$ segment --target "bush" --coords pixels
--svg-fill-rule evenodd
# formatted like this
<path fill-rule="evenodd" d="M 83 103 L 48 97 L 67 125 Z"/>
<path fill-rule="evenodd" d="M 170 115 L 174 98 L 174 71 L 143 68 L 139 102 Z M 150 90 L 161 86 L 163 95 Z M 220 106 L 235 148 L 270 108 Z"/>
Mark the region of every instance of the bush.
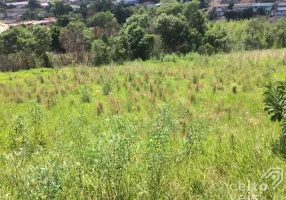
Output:
<path fill-rule="evenodd" d="M 204 45 L 199 47 L 198 52 L 203 55 L 211 55 L 215 53 L 215 48 L 209 44 L 208 43 Z"/>
<path fill-rule="evenodd" d="M 286 156 L 286 82 L 277 82 L 275 85 L 271 86 L 267 86 L 267 91 L 264 92 L 265 100 L 264 99 L 265 106 L 266 104 L 265 110 L 268 114 L 272 115 L 271 117 L 271 121 L 277 121 L 282 122 L 282 133 L 280 137 L 280 148 L 278 148 L 283 155 L 284 156 Z"/>
<path fill-rule="evenodd" d="M 93 59 L 93 64 L 97 66 L 110 63 L 111 59 L 110 58 L 110 53 L 109 55 L 110 48 L 101 40 L 95 40 L 92 45 L 92 50 L 95 54 L 95 55 Z"/>

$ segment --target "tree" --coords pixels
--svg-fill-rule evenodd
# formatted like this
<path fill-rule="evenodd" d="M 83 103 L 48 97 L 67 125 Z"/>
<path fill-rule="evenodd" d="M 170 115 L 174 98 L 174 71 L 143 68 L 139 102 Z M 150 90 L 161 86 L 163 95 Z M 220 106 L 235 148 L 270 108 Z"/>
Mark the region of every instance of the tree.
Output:
<path fill-rule="evenodd" d="M 190 31 L 189 33 L 190 28 L 186 21 L 187 20 L 182 17 L 181 18 L 171 15 L 161 14 L 158 18 L 155 24 L 155 31 L 162 39 L 164 45 L 168 53 L 169 52 L 188 52 L 189 48 Z"/>
<path fill-rule="evenodd" d="M 61 28 L 58 26 L 52 26 L 50 30 L 51 34 L 52 41 L 51 46 L 52 51 L 58 51 L 62 52 L 64 51 L 60 44 L 59 38 L 60 36 Z"/>
<path fill-rule="evenodd" d="M 60 42 L 61 46 L 65 49 L 66 52 L 72 53 L 77 62 L 81 62 L 83 58 L 83 53 L 90 48 L 91 44 L 91 36 L 89 31 L 87 31 L 87 30 L 84 23 L 77 21 L 71 21 L 66 28 L 62 29 L 61 33 L 60 34 Z"/>
<path fill-rule="evenodd" d="M 119 36 L 109 38 L 109 43 L 111 47 L 110 50 L 111 57 L 113 62 L 120 64 L 123 64 L 124 60 L 127 60 L 128 58 L 127 51 L 128 51 L 126 42 L 123 37 L 124 37 L 123 35 L 119 35 Z"/>
<path fill-rule="evenodd" d="M 275 47 L 280 48 L 285 48 L 286 46 L 286 19 L 284 18 L 282 18 L 278 20 L 275 25 L 274 28 L 273 34 L 275 38 Z"/>
<path fill-rule="evenodd" d="M 257 14 L 260 15 L 266 15 L 264 8 L 260 7 L 257 9 Z"/>
<path fill-rule="evenodd" d="M 41 5 L 39 1 L 37 0 L 29 0 L 28 3 L 31 9 L 32 8 L 41 8 Z"/>
<path fill-rule="evenodd" d="M 234 6 L 234 3 L 232 1 L 230 4 L 229 2 L 228 9 L 231 10 L 232 10 Z"/>
<path fill-rule="evenodd" d="M 162 6 L 158 7 L 156 11 L 157 16 L 158 16 L 164 13 L 168 15 L 173 15 L 177 16 L 181 14 L 183 9 L 183 8 L 182 4 L 175 1 L 173 1 L 169 3 L 165 2 L 164 2 Z"/>
<path fill-rule="evenodd" d="M 131 25 L 127 26 L 125 26 L 122 33 L 121 33 L 124 39 L 125 45 L 127 48 L 131 59 L 133 59 L 140 58 L 144 60 L 150 57 L 150 51 L 151 53 L 154 43 L 154 36 L 146 34 L 146 32 L 136 23 L 132 23 Z"/>
<path fill-rule="evenodd" d="M 245 19 L 249 19 L 253 17 L 254 13 L 252 8 L 247 8 L 249 9 L 244 9 L 239 16 L 240 18 Z"/>
<path fill-rule="evenodd" d="M 208 2 L 207 4 L 206 0 L 200 0 L 199 3 L 199 8 L 202 9 L 208 7 Z"/>
<path fill-rule="evenodd" d="M 116 20 L 114 16 L 111 12 L 107 11 L 109 12 L 100 12 L 89 18 L 87 22 L 90 27 L 95 27 L 96 35 L 100 37 L 104 35 L 108 36 L 108 37 L 116 33 L 117 33 L 118 29 L 119 29 L 119 25 Z"/>
<path fill-rule="evenodd" d="M 66 15 L 62 15 L 57 18 L 57 22 L 56 22 L 58 26 L 62 27 L 66 27 L 69 23 L 71 20 L 70 16 L 65 14 Z"/>
<path fill-rule="evenodd" d="M 80 4 L 80 8 L 77 12 L 81 14 L 83 18 L 87 18 L 86 17 L 88 13 L 88 9 L 87 4 L 86 4 L 82 2 Z"/>
<path fill-rule="evenodd" d="M 135 14 L 133 15 L 129 18 L 127 20 L 125 26 L 128 26 L 132 24 L 132 23 L 136 23 L 142 28 L 146 30 L 148 29 L 149 25 L 149 18 L 147 14 Z"/>
<path fill-rule="evenodd" d="M 70 5 L 66 5 L 61 1 L 56 0 L 52 5 L 51 3 L 51 7 L 50 9 L 56 17 L 63 15 L 69 14 L 68 13 L 73 11 L 72 7 Z"/>
<path fill-rule="evenodd" d="M 195 1 L 185 4 L 183 11 L 183 14 L 186 18 L 189 23 L 189 26 L 192 28 L 196 29 L 199 33 L 203 35 L 205 32 L 207 28 L 206 25 L 206 19 L 204 13 L 198 8 L 199 2 Z"/>
<path fill-rule="evenodd" d="M 248 22 L 245 32 L 246 32 L 246 36 L 244 40 L 245 48 L 245 49 L 249 50 L 256 49 L 260 49 L 264 48 L 268 45 L 265 40 L 265 34 L 264 34 L 267 27 L 266 28 L 266 24 L 267 22 L 265 20 L 261 19 L 257 18 L 259 19 L 253 19 Z"/>
<path fill-rule="evenodd" d="M 2 53 L 6 54 L 10 54 L 19 52 L 20 51 L 34 53 L 38 55 L 42 55 L 43 54 L 50 49 L 51 43 L 51 36 L 48 28 L 46 27 L 38 26 L 34 26 L 26 27 L 18 26 L 5 32 L 1 34 L 0 38 L 3 44 L 3 51 Z"/>
<path fill-rule="evenodd" d="M 95 0 L 90 7 L 90 10 L 94 10 L 96 12 L 103 12 L 110 11 L 113 5 L 113 4 L 112 0 Z"/>
<path fill-rule="evenodd" d="M 231 20 L 238 18 L 239 18 L 239 13 L 235 11 L 226 11 L 225 10 L 224 15 L 228 20 L 233 19 Z"/>
<path fill-rule="evenodd" d="M 14 67 L 12 62 L 11 67 L 12 70 L 27 69 L 31 68 L 36 67 L 37 63 L 36 60 L 40 61 L 43 67 L 51 67 L 51 63 L 48 56 L 47 56 L 46 52 L 50 50 L 51 42 L 51 36 L 48 28 L 40 26 L 34 26 L 26 27 L 18 26 L 5 32 L 0 35 L 1 51 L 0 53 L 9 57 L 14 57 L 16 62 Z"/>
<path fill-rule="evenodd" d="M 136 8 L 133 6 L 126 4 L 125 4 L 122 2 L 114 4 L 113 3 L 111 10 L 112 14 L 113 13 L 119 24 L 122 24 L 126 22 L 126 19 L 130 17 L 134 13 Z"/>
<path fill-rule="evenodd" d="M 212 49 L 213 53 L 222 52 L 224 52 L 228 51 L 227 46 L 227 34 L 223 27 L 219 24 L 216 24 L 213 26 L 205 33 L 203 41 L 204 44 L 208 44 L 214 48 Z M 209 47 L 208 49 L 210 49 Z"/>
<path fill-rule="evenodd" d="M 268 114 L 272 115 L 271 117 L 271 121 L 277 121 L 281 122 L 282 128 L 282 133 L 280 137 L 280 143 L 278 148 L 277 148 L 284 157 L 286 156 L 286 83 L 284 82 L 278 82 L 271 86 L 266 86 L 267 90 L 264 93 L 265 98 L 264 102 L 265 106 L 265 110 Z"/>
<path fill-rule="evenodd" d="M 104 64 L 106 64 L 110 63 L 110 53 L 109 55 L 110 50 L 108 46 L 101 40 L 95 40 L 92 45 L 92 50 L 95 54 L 95 56 L 93 60 L 93 64 L 97 66 Z"/>

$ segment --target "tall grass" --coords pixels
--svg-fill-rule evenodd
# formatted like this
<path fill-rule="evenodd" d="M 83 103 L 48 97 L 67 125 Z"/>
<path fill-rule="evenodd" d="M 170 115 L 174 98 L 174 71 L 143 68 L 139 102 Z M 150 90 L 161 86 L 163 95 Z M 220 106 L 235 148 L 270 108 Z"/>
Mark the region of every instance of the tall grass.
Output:
<path fill-rule="evenodd" d="M 212 56 L 202 56 L 191 54 L 181 58 L 175 55 L 166 56 L 161 63 L 157 61 L 131 62 L 123 66 L 115 66 L 92 68 L 77 66 L 59 69 L 37 69 L 13 73 L 9 72 L 0 74 L 0 173 L 1 180 L 0 189 L 0 198 L 7 199 L 228 199 L 251 198 L 257 194 L 259 199 L 284 199 L 285 181 L 275 190 L 262 191 L 251 187 L 250 191 L 237 188 L 239 184 L 256 183 L 265 183 L 260 178 L 264 171 L 272 167 L 286 168 L 285 159 L 274 150 L 281 131 L 279 125 L 271 122 L 263 110 L 263 97 L 264 85 L 278 80 L 284 80 L 286 75 L 284 50 L 269 50 L 242 53 L 220 54 Z"/>

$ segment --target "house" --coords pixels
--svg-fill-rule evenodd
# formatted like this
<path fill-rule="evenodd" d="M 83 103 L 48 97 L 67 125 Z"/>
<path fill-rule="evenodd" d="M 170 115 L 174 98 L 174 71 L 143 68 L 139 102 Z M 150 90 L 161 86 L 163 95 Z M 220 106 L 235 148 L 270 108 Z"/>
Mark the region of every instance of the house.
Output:
<path fill-rule="evenodd" d="M 234 4 L 239 3 L 239 0 L 219 0 L 220 5 L 221 4 L 225 4 L 234 3 Z"/>
<path fill-rule="evenodd" d="M 7 6 L 14 6 L 19 9 L 22 8 L 24 8 L 28 6 L 28 1 L 24 1 L 22 2 L 18 2 L 6 3 Z"/>
<path fill-rule="evenodd" d="M 5 18 L 5 14 L 4 13 L 0 13 L 0 20 L 3 20 Z"/>
<path fill-rule="evenodd" d="M 286 7 L 278 7 L 276 13 L 275 11 L 274 15 L 281 16 L 286 16 Z"/>
<path fill-rule="evenodd" d="M 14 6 L 18 9 L 22 9 L 28 7 L 29 5 L 28 1 L 24 1 L 22 2 L 18 2 L 6 3 L 7 6 Z M 49 6 L 49 1 L 45 1 L 47 2 L 40 2 L 41 7 L 42 7 L 44 8 Z"/>
<path fill-rule="evenodd" d="M 215 8 L 215 14 L 218 16 L 223 16 L 224 14 L 225 6 L 219 6 Z"/>
<path fill-rule="evenodd" d="M 273 3 L 253 3 L 252 6 L 253 12 L 257 12 L 259 10 L 257 9 L 261 9 L 262 8 L 267 15 L 271 13 L 273 5 Z"/>
<path fill-rule="evenodd" d="M 286 7 L 286 3 L 280 2 L 278 4 L 277 2 L 277 7 Z"/>
<path fill-rule="evenodd" d="M 232 11 L 241 12 L 252 7 L 252 4 L 235 4 L 232 9 Z"/>
<path fill-rule="evenodd" d="M 49 5 L 49 3 L 46 3 L 42 2 L 44 3 L 41 2 L 40 4 L 42 8 L 47 8 Z"/>
<path fill-rule="evenodd" d="M 276 10 L 275 8 L 272 12 L 272 15 L 277 16 L 286 16 L 286 3 L 277 3 L 277 5 Z"/>
<path fill-rule="evenodd" d="M 156 5 L 156 4 L 152 2 L 146 2 L 139 4 L 147 7 L 157 6 Z"/>
<path fill-rule="evenodd" d="M 21 20 L 22 15 L 21 15 L 18 13 L 7 13 L 7 14 L 6 18 L 10 20 Z"/>
<path fill-rule="evenodd" d="M 9 27 L 14 27 L 20 25 L 28 26 L 35 25 L 48 26 L 55 22 L 56 20 L 55 18 L 51 17 L 50 18 L 46 18 L 43 20 L 38 20 L 28 21 L 15 23 L 11 23 L 10 22 Z"/>
<path fill-rule="evenodd" d="M 78 5 L 71 5 L 71 6 L 73 10 L 73 11 L 77 11 L 80 10 L 80 6 Z"/>
<path fill-rule="evenodd" d="M 124 5 L 125 4 L 134 5 L 139 5 L 139 0 L 123 0 Z"/>
<path fill-rule="evenodd" d="M 19 13 L 17 14 L 22 15 L 28 11 L 30 10 L 26 8 L 16 9 L 18 8 L 14 9 L 8 9 L 7 12 L 12 13 Z"/>

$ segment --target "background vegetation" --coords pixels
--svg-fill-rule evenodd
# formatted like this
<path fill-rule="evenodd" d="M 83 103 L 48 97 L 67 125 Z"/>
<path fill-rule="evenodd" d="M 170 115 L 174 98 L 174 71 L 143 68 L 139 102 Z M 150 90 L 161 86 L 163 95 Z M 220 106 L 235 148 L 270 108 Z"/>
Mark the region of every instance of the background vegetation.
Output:
<path fill-rule="evenodd" d="M 239 21 L 221 22 L 210 22 L 202 11 L 202 2 L 179 3 L 175 1 L 166 2 L 160 6 L 146 7 L 127 6 L 121 3 L 115 4 L 108 0 L 96 0 L 88 8 L 83 6 L 77 11 L 72 11 L 59 2 L 55 2 L 49 6 L 50 12 L 57 17 L 57 23 L 50 27 L 25 27 L 19 26 L 0 34 L 0 71 L 16 71 L 20 69 L 26 69 L 40 67 L 61 67 L 74 63 L 95 66 L 112 63 L 121 65 L 124 61 L 137 60 L 146 60 L 152 58 L 163 59 L 164 55 L 175 53 L 181 55 L 191 52 L 197 52 L 203 55 L 211 55 L 216 53 L 259 49 L 282 48 L 286 47 L 286 19 L 281 19 L 271 23 L 262 18 L 257 18 Z"/>

